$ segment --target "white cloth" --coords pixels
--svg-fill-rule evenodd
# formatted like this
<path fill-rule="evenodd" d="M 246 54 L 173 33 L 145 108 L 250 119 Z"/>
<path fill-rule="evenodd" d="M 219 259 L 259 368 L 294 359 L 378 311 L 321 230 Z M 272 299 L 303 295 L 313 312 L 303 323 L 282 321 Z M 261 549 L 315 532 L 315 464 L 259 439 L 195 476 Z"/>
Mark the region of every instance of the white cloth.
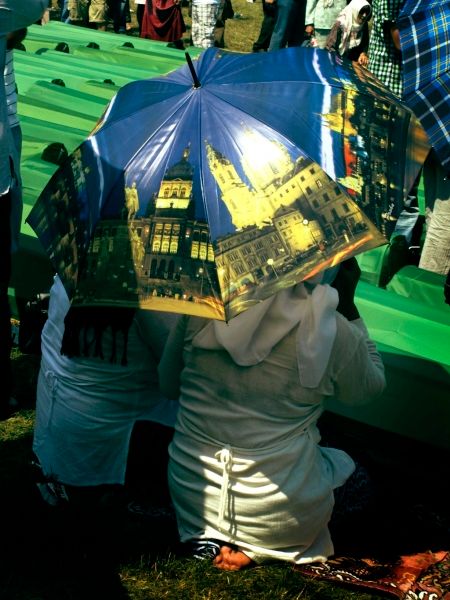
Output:
<path fill-rule="evenodd" d="M 363 29 L 367 21 L 359 22 L 358 20 L 358 16 L 361 10 L 366 7 L 369 9 L 369 15 L 371 11 L 371 6 L 367 0 L 352 0 L 340 13 L 337 20 L 341 25 L 341 31 L 342 33 L 339 48 L 339 53 L 341 56 L 350 49 L 360 45 Z"/>
<path fill-rule="evenodd" d="M 224 4 L 224 0 L 192 0 L 192 6 L 196 5 L 200 6 L 202 5 L 215 4 L 217 5 Z"/>
<path fill-rule="evenodd" d="M 36 420 L 33 447 L 46 475 L 55 477 L 62 483 L 77 486 L 124 483 L 130 437 L 135 422 L 139 420 L 151 420 L 173 427 L 178 406 L 176 402 L 167 399 L 158 391 L 157 374 L 157 363 L 173 319 L 171 315 L 138 310 L 130 328 L 127 349 L 128 364 L 124 366 L 96 358 L 69 358 L 60 354 L 65 316 L 69 308 L 68 297 L 60 280 L 57 276 L 51 289 L 48 319 L 42 333 L 42 356 L 37 393 Z M 106 357 L 112 341 L 106 338 L 103 345 Z M 117 354 L 121 353 L 120 340 Z"/>
<path fill-rule="evenodd" d="M 6 46 L 6 34 L 28 26 L 39 19 L 48 5 L 47 0 L 0 0 L 0 196 L 7 193 L 12 183 L 14 174 L 11 172 L 10 159 L 13 161 L 15 174 L 19 172 L 19 163 L 17 154 L 11 134 L 8 122 L 8 110 L 6 101 L 4 77 Z"/>
<path fill-rule="evenodd" d="M 326 397 L 331 396 L 350 404 L 366 402 L 383 391 L 385 382 L 382 361 L 361 320 L 350 323 L 340 315 L 336 315 L 336 333 L 325 372 L 317 387 L 312 389 L 302 386 L 299 382 L 297 325 L 272 348 L 262 361 L 247 367 L 238 365 L 227 351 L 198 347 L 199 332 L 210 325 L 206 320 L 182 317 L 169 337 L 159 367 L 161 390 L 170 397 L 179 397 L 180 406 L 175 427 L 176 431 L 170 450 L 169 479 L 181 540 L 214 538 L 235 544 L 257 563 L 273 559 L 300 563 L 324 560 L 334 552 L 327 525 L 334 507 L 333 489 L 343 484 L 353 471 L 354 463 L 344 451 L 319 446 L 320 435 L 316 426 Z"/>
<path fill-rule="evenodd" d="M 195 336 L 192 346 L 207 349 L 225 349 L 237 365 L 244 366 L 256 365 L 264 360 L 272 350 L 294 327 L 298 326 L 296 335 L 297 355 L 300 383 L 305 387 L 312 388 L 318 386 L 327 366 L 336 334 L 336 309 L 338 302 L 338 295 L 336 290 L 327 285 L 315 285 L 310 293 L 304 283 L 281 291 L 233 319 L 228 323 L 212 321 Z"/>

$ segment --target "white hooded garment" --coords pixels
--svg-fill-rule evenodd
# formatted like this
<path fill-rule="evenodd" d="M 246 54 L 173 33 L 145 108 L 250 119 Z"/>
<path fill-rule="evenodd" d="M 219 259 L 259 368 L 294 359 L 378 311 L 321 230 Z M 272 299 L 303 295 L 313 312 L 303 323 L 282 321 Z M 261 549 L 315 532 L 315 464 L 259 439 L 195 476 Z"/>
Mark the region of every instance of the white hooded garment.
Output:
<path fill-rule="evenodd" d="M 385 382 L 381 360 L 361 321 L 350 323 L 335 311 L 338 295 L 328 286 L 308 287 L 300 284 L 278 294 L 235 318 L 228 324 L 183 317 L 170 335 L 159 368 L 161 389 L 170 397 L 179 397 L 180 406 L 170 451 L 169 479 L 181 540 L 214 538 L 235 544 L 257 563 L 275 559 L 299 563 L 325 560 L 334 552 L 327 525 L 334 505 L 333 489 L 343 484 L 355 468 L 353 461 L 344 451 L 318 446 L 320 438 L 316 423 L 323 410 L 324 398 L 333 395 L 348 403 L 367 401 L 381 392 Z M 318 303 L 311 301 L 314 294 Z"/>

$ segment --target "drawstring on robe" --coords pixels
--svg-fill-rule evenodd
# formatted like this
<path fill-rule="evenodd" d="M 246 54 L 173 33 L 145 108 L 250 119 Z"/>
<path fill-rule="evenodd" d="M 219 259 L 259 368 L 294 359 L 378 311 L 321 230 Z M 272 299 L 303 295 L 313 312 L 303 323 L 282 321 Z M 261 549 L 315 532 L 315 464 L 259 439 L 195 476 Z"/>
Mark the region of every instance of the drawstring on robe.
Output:
<path fill-rule="evenodd" d="M 233 457 L 231 448 L 228 444 L 219 451 L 215 453 L 215 458 L 221 463 L 222 469 L 222 481 L 220 493 L 218 516 L 218 530 L 224 519 L 226 503 L 228 497 L 229 481 L 229 477 L 231 472 L 233 461 Z"/>

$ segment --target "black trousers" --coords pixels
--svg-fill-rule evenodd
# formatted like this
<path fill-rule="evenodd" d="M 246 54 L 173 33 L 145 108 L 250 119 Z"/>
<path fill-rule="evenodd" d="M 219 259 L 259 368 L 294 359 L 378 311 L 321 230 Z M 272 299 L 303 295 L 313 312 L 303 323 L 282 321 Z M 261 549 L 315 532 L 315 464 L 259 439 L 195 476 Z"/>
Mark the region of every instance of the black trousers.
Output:
<path fill-rule="evenodd" d="M 268 4 L 263 0 L 262 0 L 263 14 L 263 18 L 258 39 L 254 42 L 252 50 L 256 52 L 263 50 L 267 51 L 275 24 L 277 15 L 277 7 L 276 3 Z"/>
<path fill-rule="evenodd" d="M 12 372 L 10 358 L 12 344 L 11 317 L 8 295 L 8 287 L 11 276 L 11 228 L 10 224 L 11 208 L 11 196 L 9 192 L 0 196 L 0 371 L 1 375 L 0 396 L 0 408 L 5 407 L 10 397 L 12 389 Z"/>

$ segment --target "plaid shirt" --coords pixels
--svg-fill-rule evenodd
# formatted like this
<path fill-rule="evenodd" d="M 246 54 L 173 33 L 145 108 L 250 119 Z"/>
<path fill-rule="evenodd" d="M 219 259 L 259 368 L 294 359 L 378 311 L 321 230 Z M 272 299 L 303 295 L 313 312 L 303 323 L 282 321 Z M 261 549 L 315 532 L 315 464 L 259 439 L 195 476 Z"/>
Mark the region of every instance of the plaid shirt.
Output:
<path fill-rule="evenodd" d="M 450 58 L 450 2 L 446 0 L 407 0 L 399 19 L 399 25 L 403 62 L 403 99 L 417 116 L 428 135 L 430 143 L 434 147 L 443 166 L 450 172 L 450 76 L 449 72 Z"/>
<path fill-rule="evenodd" d="M 402 63 L 401 54 L 395 47 L 389 32 L 389 26 L 385 22 L 396 21 L 400 11 L 400 6 L 403 0 L 373 0 L 372 6 L 373 22 L 370 38 L 368 52 L 369 60 L 368 69 L 386 86 L 400 98 L 402 94 Z"/>

